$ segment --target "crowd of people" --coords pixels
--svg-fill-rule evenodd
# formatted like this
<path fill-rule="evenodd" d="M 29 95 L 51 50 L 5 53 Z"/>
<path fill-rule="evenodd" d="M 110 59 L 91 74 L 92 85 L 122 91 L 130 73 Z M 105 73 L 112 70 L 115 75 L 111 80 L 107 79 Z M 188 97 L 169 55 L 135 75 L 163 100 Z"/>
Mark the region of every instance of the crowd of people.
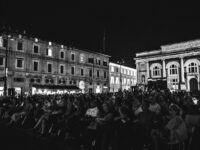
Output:
<path fill-rule="evenodd" d="M 1 97 L 0 102 L 0 120 L 7 125 L 25 129 L 26 130 L 47 138 L 50 137 L 54 137 L 64 142 L 68 140 L 72 140 L 76 141 L 80 148 L 87 149 L 106 150 L 110 149 L 115 150 L 137 150 L 150 149 L 155 150 L 164 149 L 168 150 L 169 149 L 179 150 L 186 149 L 191 150 L 200 149 L 200 145 L 198 141 L 200 137 L 200 100 L 200 94 L 188 92 L 174 92 L 172 93 L 168 90 L 151 89 L 144 91 L 135 88 L 134 90 L 128 91 L 120 91 L 116 93 L 86 94 L 73 94 L 51 95 L 39 95 L 12 97 Z"/>

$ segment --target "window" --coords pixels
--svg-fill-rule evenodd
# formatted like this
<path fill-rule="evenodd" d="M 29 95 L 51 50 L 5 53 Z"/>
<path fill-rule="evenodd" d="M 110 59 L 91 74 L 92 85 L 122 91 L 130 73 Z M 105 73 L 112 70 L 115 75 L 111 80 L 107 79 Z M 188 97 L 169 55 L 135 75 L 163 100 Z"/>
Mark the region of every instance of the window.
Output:
<path fill-rule="evenodd" d="M 60 59 L 64 59 L 64 51 L 60 51 Z"/>
<path fill-rule="evenodd" d="M 51 73 L 52 71 L 52 64 L 50 63 L 47 64 L 47 69 L 48 73 Z"/>
<path fill-rule="evenodd" d="M 196 73 L 197 71 L 197 64 L 192 62 L 193 63 L 190 63 L 188 67 L 189 67 L 189 73 Z"/>
<path fill-rule="evenodd" d="M 153 76 L 160 76 L 160 68 L 157 66 L 156 65 L 153 69 Z"/>
<path fill-rule="evenodd" d="M 75 71 L 74 67 L 71 67 L 71 74 L 74 75 L 74 69 Z"/>
<path fill-rule="evenodd" d="M 130 79 L 127 79 L 127 85 L 130 85 Z"/>
<path fill-rule="evenodd" d="M 3 47 L 5 47 L 5 49 L 8 45 L 8 40 L 7 39 L 3 39 Z"/>
<path fill-rule="evenodd" d="M 75 54 L 72 53 L 71 56 L 71 60 L 74 61 L 75 59 Z"/>
<path fill-rule="evenodd" d="M 4 38 L 0 37 L 0 47 L 3 47 L 3 39 Z"/>
<path fill-rule="evenodd" d="M 123 75 L 124 70 L 125 69 L 121 68 L 121 72 Z"/>
<path fill-rule="evenodd" d="M 23 69 L 24 67 L 24 59 L 22 58 L 17 58 L 16 61 L 16 68 Z"/>
<path fill-rule="evenodd" d="M 2 57 L 0 57 L 0 65 L 1 67 L 4 66 L 4 58 Z"/>
<path fill-rule="evenodd" d="M 111 72 L 114 72 L 114 66 L 111 66 Z"/>
<path fill-rule="evenodd" d="M 104 78 L 107 78 L 107 75 L 105 71 L 104 72 Z"/>
<path fill-rule="evenodd" d="M 52 48 L 47 48 L 46 51 L 46 55 L 51 57 L 52 55 Z"/>
<path fill-rule="evenodd" d="M 116 72 L 119 72 L 119 68 L 117 66 L 116 68 Z"/>
<path fill-rule="evenodd" d="M 93 65 L 94 61 L 94 58 L 88 58 L 88 63 L 92 63 Z"/>
<path fill-rule="evenodd" d="M 80 54 L 80 62 L 84 62 L 84 54 Z"/>
<path fill-rule="evenodd" d="M 37 61 L 33 61 L 33 71 L 38 71 L 39 62 Z"/>
<path fill-rule="evenodd" d="M 107 62 L 105 61 L 103 61 L 103 66 L 107 66 Z"/>
<path fill-rule="evenodd" d="M 81 68 L 81 76 L 84 76 L 84 70 L 85 69 Z"/>
<path fill-rule="evenodd" d="M 126 69 L 124 69 L 124 74 L 126 74 Z"/>
<path fill-rule="evenodd" d="M 114 84 L 114 77 L 111 76 L 110 81 L 111 84 Z"/>
<path fill-rule="evenodd" d="M 170 67 L 170 75 L 173 75 L 178 74 L 178 67 L 176 65 L 172 64 Z"/>
<path fill-rule="evenodd" d="M 23 43 L 20 41 L 18 41 L 17 46 L 17 50 L 22 51 L 23 49 Z"/>
<path fill-rule="evenodd" d="M 64 74 L 64 65 L 60 65 L 60 74 Z"/>
<path fill-rule="evenodd" d="M 142 83 L 145 83 L 145 75 L 142 75 Z"/>
<path fill-rule="evenodd" d="M 97 78 L 99 78 L 99 70 L 97 70 Z"/>
<path fill-rule="evenodd" d="M 92 77 L 92 70 L 90 68 L 89 72 L 89 76 Z"/>
<path fill-rule="evenodd" d="M 124 84 L 126 84 L 126 78 L 124 78 Z"/>
<path fill-rule="evenodd" d="M 176 78 L 172 79 L 171 80 L 171 84 L 174 85 L 178 85 L 178 79 Z"/>
<path fill-rule="evenodd" d="M 26 80 L 24 78 L 16 77 L 15 79 L 14 77 L 14 82 L 24 82 Z"/>
<path fill-rule="evenodd" d="M 101 65 L 101 60 L 98 60 L 98 64 Z"/>
<path fill-rule="evenodd" d="M 39 46 L 38 45 L 34 45 L 33 48 L 33 52 L 36 54 L 40 53 L 39 52 Z"/>
<path fill-rule="evenodd" d="M 134 82 L 132 78 L 131 81 L 131 85 L 134 85 Z"/>
<path fill-rule="evenodd" d="M 116 84 L 119 84 L 119 77 L 116 77 Z"/>

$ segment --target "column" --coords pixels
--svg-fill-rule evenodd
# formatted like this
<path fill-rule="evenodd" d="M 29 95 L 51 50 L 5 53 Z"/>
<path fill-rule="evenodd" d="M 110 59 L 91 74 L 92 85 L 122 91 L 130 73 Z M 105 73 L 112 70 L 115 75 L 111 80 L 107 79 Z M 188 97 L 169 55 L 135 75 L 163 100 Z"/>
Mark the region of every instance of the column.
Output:
<path fill-rule="evenodd" d="M 183 57 L 180 57 L 181 63 L 181 82 L 184 83 L 185 82 L 184 75 L 184 70 Z"/>
<path fill-rule="evenodd" d="M 149 62 L 147 60 L 146 65 L 147 77 L 146 79 L 148 80 L 149 76 L 150 78 L 149 71 Z"/>
<path fill-rule="evenodd" d="M 165 59 L 162 59 L 162 62 L 163 74 L 164 79 L 166 76 L 166 70 Z"/>

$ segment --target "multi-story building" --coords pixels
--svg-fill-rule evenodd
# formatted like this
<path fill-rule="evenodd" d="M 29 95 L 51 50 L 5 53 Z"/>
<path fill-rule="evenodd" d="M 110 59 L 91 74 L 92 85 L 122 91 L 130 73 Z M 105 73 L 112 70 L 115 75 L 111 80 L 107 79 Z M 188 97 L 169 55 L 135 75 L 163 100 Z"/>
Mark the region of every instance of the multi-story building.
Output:
<path fill-rule="evenodd" d="M 158 83 L 158 81 L 164 81 L 159 83 L 166 83 L 167 88 L 171 90 L 180 90 L 195 91 L 200 89 L 200 40 L 192 40 L 194 41 L 190 41 L 161 46 L 161 49 L 147 52 L 136 53 L 136 67 L 138 75 L 137 74 L 138 83 L 146 85 L 149 83 Z"/>
<path fill-rule="evenodd" d="M 136 69 L 125 66 L 119 64 L 113 63 L 109 63 L 109 67 L 110 73 L 109 71 L 110 83 L 110 92 L 118 92 L 120 88 L 122 90 L 127 90 L 131 88 L 131 86 L 135 86 L 136 85 L 137 77 Z"/>
<path fill-rule="evenodd" d="M 22 89 L 26 92 L 30 91 L 30 89 L 34 89 L 36 93 L 39 92 L 52 91 L 56 92 L 56 90 L 67 90 L 68 87 L 72 88 L 76 86 L 82 90 L 82 92 L 103 92 L 108 90 L 109 86 L 109 58 L 110 56 L 95 52 L 87 51 L 58 44 L 41 40 L 36 38 L 30 38 L 25 36 L 19 35 L 15 35 L 13 34 L 11 38 L 3 34 L 0 37 L 0 77 L 5 77 L 5 70 L 6 50 L 7 52 L 7 69 L 8 67 L 7 76 L 7 82 L 8 88 L 14 88 L 19 91 Z M 4 81 L 0 81 L 0 87 L 1 93 L 4 88 Z"/>

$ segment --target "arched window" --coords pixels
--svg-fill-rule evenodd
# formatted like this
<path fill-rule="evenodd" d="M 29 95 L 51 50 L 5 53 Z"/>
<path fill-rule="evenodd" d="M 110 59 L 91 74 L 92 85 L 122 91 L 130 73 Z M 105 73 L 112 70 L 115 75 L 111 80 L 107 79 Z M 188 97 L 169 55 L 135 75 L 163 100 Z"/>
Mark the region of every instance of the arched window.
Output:
<path fill-rule="evenodd" d="M 178 67 L 176 65 L 172 64 L 170 67 L 170 75 L 173 75 L 178 74 Z"/>
<path fill-rule="evenodd" d="M 153 69 L 153 76 L 160 76 L 160 68 L 157 66 L 156 65 Z"/>
<path fill-rule="evenodd" d="M 188 69 L 189 73 L 196 73 L 197 71 L 197 64 L 193 62 L 189 64 Z"/>
<path fill-rule="evenodd" d="M 142 83 L 145 83 L 145 75 L 142 75 Z"/>

